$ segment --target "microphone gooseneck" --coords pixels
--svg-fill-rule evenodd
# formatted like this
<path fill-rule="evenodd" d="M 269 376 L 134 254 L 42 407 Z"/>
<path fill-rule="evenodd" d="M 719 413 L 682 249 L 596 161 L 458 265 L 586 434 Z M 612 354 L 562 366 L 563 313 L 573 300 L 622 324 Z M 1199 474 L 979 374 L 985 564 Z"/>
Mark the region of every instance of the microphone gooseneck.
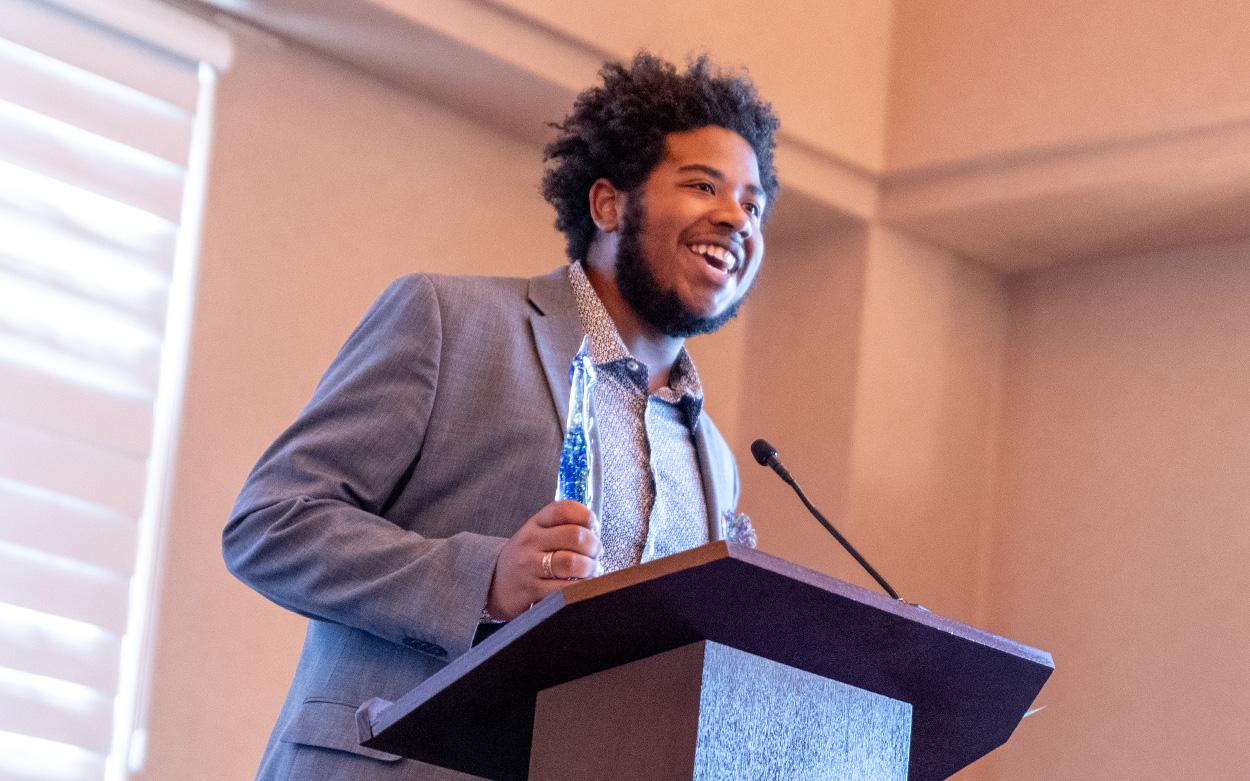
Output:
<path fill-rule="evenodd" d="M 791 486 L 808 510 L 835 538 L 894 600 L 904 601 L 888 583 L 863 557 L 846 538 L 842 536 L 812 504 L 807 498 L 798 484 L 780 461 L 777 451 L 765 439 L 757 439 L 752 444 L 750 449 L 755 459 L 759 464 L 770 468 L 778 474 L 785 482 Z"/>

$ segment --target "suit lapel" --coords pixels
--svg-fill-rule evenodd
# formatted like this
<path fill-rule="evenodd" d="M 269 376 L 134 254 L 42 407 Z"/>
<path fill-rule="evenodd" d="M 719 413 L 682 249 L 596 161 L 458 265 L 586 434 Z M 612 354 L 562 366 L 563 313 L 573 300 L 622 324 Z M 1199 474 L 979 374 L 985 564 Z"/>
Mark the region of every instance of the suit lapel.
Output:
<path fill-rule="evenodd" d="M 556 271 L 530 280 L 529 298 L 532 308 L 529 318 L 536 351 L 545 373 L 552 396 L 553 410 L 563 433 L 568 413 L 569 367 L 580 346 L 584 333 L 569 279 L 567 266 Z"/>

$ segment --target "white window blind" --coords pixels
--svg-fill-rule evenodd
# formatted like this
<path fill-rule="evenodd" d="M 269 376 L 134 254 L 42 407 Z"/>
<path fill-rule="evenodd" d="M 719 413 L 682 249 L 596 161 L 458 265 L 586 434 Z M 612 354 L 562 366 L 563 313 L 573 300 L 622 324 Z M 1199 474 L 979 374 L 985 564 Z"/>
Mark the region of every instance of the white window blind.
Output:
<path fill-rule="evenodd" d="M 181 400 L 216 69 L 227 66 L 230 48 L 225 34 L 201 20 L 149 0 L 0 0 L 0 779 L 120 779 L 142 763 L 145 735 L 144 703 L 161 527 L 167 512 L 167 490 Z"/>

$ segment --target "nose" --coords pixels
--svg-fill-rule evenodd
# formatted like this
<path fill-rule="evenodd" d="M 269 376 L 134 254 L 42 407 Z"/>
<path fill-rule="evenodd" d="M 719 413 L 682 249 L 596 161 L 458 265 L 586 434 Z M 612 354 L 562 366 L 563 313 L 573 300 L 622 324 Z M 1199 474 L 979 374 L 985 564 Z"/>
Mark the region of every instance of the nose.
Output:
<path fill-rule="evenodd" d="M 752 235 L 754 228 L 754 221 L 746 206 L 738 202 L 735 198 L 730 197 L 719 200 L 712 220 L 718 225 L 726 228 L 744 239 Z"/>

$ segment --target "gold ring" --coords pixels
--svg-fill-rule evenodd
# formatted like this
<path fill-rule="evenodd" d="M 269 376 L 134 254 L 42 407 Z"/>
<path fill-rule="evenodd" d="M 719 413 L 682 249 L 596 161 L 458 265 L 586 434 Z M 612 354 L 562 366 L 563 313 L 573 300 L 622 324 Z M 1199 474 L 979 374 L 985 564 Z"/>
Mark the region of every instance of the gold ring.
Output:
<path fill-rule="evenodd" d="M 552 559 L 555 551 L 549 551 L 544 554 L 542 561 L 543 577 L 546 579 L 556 579 L 552 569 Z"/>

